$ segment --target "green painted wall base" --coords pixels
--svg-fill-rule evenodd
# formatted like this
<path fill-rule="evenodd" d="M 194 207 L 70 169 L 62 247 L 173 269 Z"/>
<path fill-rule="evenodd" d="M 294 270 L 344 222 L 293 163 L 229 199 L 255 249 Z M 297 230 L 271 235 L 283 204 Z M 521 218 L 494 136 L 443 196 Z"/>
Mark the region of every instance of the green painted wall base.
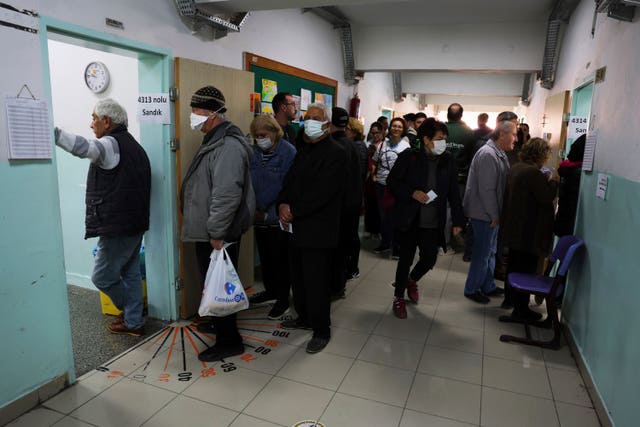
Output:
<path fill-rule="evenodd" d="M 585 361 L 600 395 L 612 419 L 617 426 L 638 426 L 638 387 L 640 383 L 640 309 L 640 263 L 636 241 L 640 236 L 640 184 L 609 174 L 608 187 L 605 201 L 596 197 L 598 171 L 582 174 L 581 190 L 575 234 L 585 239 L 586 249 L 577 255 L 569 276 L 569 283 L 565 297 L 563 315 L 574 336 L 578 347 Z"/>

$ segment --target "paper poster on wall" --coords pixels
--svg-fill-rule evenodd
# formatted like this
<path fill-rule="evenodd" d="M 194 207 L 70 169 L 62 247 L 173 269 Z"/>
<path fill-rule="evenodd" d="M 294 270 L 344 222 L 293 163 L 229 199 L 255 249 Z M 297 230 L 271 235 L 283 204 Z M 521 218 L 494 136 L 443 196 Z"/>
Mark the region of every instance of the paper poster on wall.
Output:
<path fill-rule="evenodd" d="M 575 139 L 584 134 L 587 133 L 588 125 L 588 118 L 583 116 L 571 116 L 568 125 L 568 139 Z"/>
<path fill-rule="evenodd" d="M 329 106 L 333 106 L 333 99 L 332 95 L 327 94 L 323 94 L 323 102 L 324 104 Z"/>
<path fill-rule="evenodd" d="M 46 101 L 42 100 L 19 98 L 7 96 L 5 99 L 9 148 L 8 159 L 52 159 L 52 153 L 51 126 L 50 128 L 48 105 Z"/>
<path fill-rule="evenodd" d="M 267 102 L 262 102 L 261 105 L 261 113 L 264 114 L 274 114 L 273 107 L 272 109 L 272 104 Z"/>
<path fill-rule="evenodd" d="M 168 93 L 146 93 L 142 94 L 139 94 L 138 99 L 136 116 L 139 123 L 152 124 L 171 124 L 171 111 L 169 95 Z"/>
<path fill-rule="evenodd" d="M 254 113 L 255 114 L 260 114 L 261 112 L 261 97 L 260 93 L 253 93 L 251 94 L 250 95 L 250 112 Z"/>
<path fill-rule="evenodd" d="M 595 130 L 588 133 L 585 144 L 584 154 L 582 168 L 583 171 L 593 171 L 593 165 L 594 159 L 595 149 L 597 138 L 597 133 Z"/>
<path fill-rule="evenodd" d="M 301 89 L 300 92 L 300 110 L 302 111 L 306 111 L 308 107 L 308 104 L 311 103 L 311 91 L 306 89 Z"/>
<path fill-rule="evenodd" d="M 266 79 L 262 79 L 262 95 L 261 97 L 263 102 L 271 102 L 278 91 L 277 86 L 277 82 L 272 80 Z"/>
<path fill-rule="evenodd" d="M 317 103 L 324 104 L 324 94 L 320 93 L 315 93 L 314 102 Z"/>
<path fill-rule="evenodd" d="M 292 95 L 293 100 L 294 100 L 296 111 L 296 116 L 293 120 L 293 122 L 298 122 L 300 121 L 301 113 L 301 98 L 300 96 Z"/>
<path fill-rule="evenodd" d="M 605 200 L 606 198 L 606 193 L 608 185 L 608 175 L 600 173 L 599 172 L 598 177 L 596 193 L 596 197 L 601 198 L 599 199 Z"/>

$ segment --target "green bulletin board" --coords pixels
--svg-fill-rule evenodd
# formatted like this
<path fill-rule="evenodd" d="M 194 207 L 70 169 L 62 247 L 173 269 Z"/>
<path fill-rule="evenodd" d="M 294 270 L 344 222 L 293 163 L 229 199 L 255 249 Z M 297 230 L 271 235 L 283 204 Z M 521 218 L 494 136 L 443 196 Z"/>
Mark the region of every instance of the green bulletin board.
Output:
<path fill-rule="evenodd" d="M 250 71 L 254 73 L 254 91 L 257 93 L 262 93 L 262 79 L 267 79 L 277 82 L 277 92 L 288 92 L 293 95 L 300 96 L 300 89 L 311 90 L 311 96 L 310 103 L 315 102 L 315 97 L 316 93 L 326 94 L 332 96 L 332 106 L 336 106 L 337 90 L 337 81 L 275 61 L 249 53 L 245 52 L 245 70 Z M 293 125 L 296 130 L 298 126 L 295 122 Z"/>

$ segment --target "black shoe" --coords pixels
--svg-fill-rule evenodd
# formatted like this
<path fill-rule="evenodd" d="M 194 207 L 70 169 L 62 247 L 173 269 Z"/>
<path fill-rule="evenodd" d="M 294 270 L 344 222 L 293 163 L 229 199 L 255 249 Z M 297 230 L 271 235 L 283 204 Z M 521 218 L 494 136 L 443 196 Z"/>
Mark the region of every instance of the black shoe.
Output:
<path fill-rule="evenodd" d="M 332 293 L 331 298 L 331 302 L 334 302 L 341 299 L 345 299 L 346 297 L 345 289 L 342 289 L 342 290 L 336 293 Z"/>
<path fill-rule="evenodd" d="M 209 322 L 210 323 L 198 323 L 196 327 L 197 331 L 207 334 L 216 334 L 216 331 L 215 326 L 213 323 Z"/>
<path fill-rule="evenodd" d="M 542 318 L 542 314 L 529 309 L 525 311 L 517 312 L 514 310 L 511 315 L 514 320 L 522 322 L 534 322 L 538 321 Z"/>
<path fill-rule="evenodd" d="M 244 353 L 244 345 L 242 343 L 235 345 L 215 345 L 199 353 L 198 358 L 200 361 L 207 362 L 211 362 L 218 361 L 222 359 L 238 355 Z"/>
<path fill-rule="evenodd" d="M 391 258 L 393 260 L 398 260 L 400 259 L 400 255 L 399 252 L 395 251 L 393 251 Z"/>
<path fill-rule="evenodd" d="M 283 316 L 289 312 L 289 306 L 287 305 L 281 305 L 277 303 L 272 307 L 267 317 L 271 320 L 278 320 L 283 317 Z"/>
<path fill-rule="evenodd" d="M 471 257 L 472 256 L 464 254 L 466 255 L 463 255 L 462 260 L 465 262 L 469 262 L 471 261 Z"/>
<path fill-rule="evenodd" d="M 503 288 L 497 287 L 495 289 L 487 293 L 483 293 L 487 296 L 491 297 L 495 297 L 504 295 L 505 292 Z"/>
<path fill-rule="evenodd" d="M 299 318 L 294 318 L 296 319 L 288 319 L 281 322 L 280 325 L 282 329 L 296 329 L 311 330 L 312 328 L 308 325 L 302 322 Z"/>
<path fill-rule="evenodd" d="M 265 291 L 266 292 L 261 292 L 257 294 L 253 295 L 248 298 L 251 305 L 255 305 L 275 302 L 276 298 L 272 296 Z"/>
<path fill-rule="evenodd" d="M 487 296 L 480 292 L 475 292 L 477 293 L 469 294 L 464 294 L 465 297 L 475 302 L 482 304 L 487 304 L 491 301 L 490 300 Z"/>
<path fill-rule="evenodd" d="M 390 247 L 381 245 L 379 246 L 373 250 L 373 253 L 376 254 L 381 254 L 386 253 L 390 251 Z"/>
<path fill-rule="evenodd" d="M 329 342 L 328 338 L 313 337 L 308 343 L 306 348 L 306 352 L 312 354 L 317 353 L 321 351 L 326 347 Z"/>

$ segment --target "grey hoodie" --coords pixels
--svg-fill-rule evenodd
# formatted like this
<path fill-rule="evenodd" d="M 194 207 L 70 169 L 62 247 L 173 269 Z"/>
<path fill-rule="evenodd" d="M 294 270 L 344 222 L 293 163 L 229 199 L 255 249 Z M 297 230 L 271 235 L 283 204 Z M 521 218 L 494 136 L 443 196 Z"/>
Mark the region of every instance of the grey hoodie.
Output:
<path fill-rule="evenodd" d="M 255 197 L 249 169 L 249 165 L 252 149 L 239 128 L 227 120 L 205 135 L 203 144 L 194 157 L 182 183 L 181 194 L 181 205 L 183 216 L 181 235 L 182 241 L 187 242 L 216 240 L 235 241 L 251 226 L 255 209 Z"/>

